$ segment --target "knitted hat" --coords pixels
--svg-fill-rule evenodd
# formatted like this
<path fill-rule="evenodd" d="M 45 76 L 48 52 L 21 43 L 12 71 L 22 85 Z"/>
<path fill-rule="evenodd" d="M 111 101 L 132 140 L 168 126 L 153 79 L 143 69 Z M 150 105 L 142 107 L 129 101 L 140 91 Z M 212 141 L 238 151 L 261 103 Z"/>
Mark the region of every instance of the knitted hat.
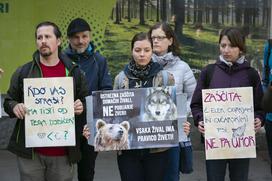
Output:
<path fill-rule="evenodd" d="M 68 26 L 67 31 L 67 36 L 70 37 L 76 33 L 86 31 L 91 31 L 91 29 L 89 25 L 84 19 L 80 18 L 75 18 L 77 19 L 72 20 Z"/>

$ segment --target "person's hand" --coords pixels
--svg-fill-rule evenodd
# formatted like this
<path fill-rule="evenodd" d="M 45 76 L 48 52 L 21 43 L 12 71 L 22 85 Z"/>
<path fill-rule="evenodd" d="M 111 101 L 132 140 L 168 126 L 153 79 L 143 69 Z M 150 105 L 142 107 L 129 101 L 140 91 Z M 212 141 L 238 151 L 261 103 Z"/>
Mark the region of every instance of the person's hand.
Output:
<path fill-rule="evenodd" d="M 261 121 L 259 118 L 255 118 L 254 123 L 254 128 L 255 132 L 258 132 L 260 130 L 262 122 Z"/>
<path fill-rule="evenodd" d="M 186 135 L 188 136 L 190 132 L 190 126 L 191 126 L 190 122 L 186 121 L 183 123 L 183 128 Z"/>
<path fill-rule="evenodd" d="M 84 126 L 82 134 L 87 140 L 90 136 L 90 132 L 88 127 L 87 124 L 85 125 Z"/>
<path fill-rule="evenodd" d="M 24 119 L 26 112 L 26 108 L 24 104 L 23 103 L 19 103 L 13 108 L 13 112 L 17 118 L 22 119 Z"/>
<path fill-rule="evenodd" d="M 74 103 L 74 112 L 76 115 L 80 115 L 83 111 L 83 105 L 81 101 L 82 100 L 77 99 Z"/>
<path fill-rule="evenodd" d="M 205 132 L 204 123 L 205 122 L 201 121 L 198 123 L 198 128 L 199 132 L 203 134 L 203 136 Z"/>

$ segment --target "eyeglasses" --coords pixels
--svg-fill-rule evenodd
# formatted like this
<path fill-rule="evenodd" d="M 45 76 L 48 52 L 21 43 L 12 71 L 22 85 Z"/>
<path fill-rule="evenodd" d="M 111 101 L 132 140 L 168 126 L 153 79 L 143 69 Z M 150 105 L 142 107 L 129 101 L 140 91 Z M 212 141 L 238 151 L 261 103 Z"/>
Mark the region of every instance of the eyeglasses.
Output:
<path fill-rule="evenodd" d="M 155 41 L 156 38 L 158 41 L 162 41 L 164 39 L 168 37 L 165 36 L 153 36 L 151 37 L 152 41 Z"/>

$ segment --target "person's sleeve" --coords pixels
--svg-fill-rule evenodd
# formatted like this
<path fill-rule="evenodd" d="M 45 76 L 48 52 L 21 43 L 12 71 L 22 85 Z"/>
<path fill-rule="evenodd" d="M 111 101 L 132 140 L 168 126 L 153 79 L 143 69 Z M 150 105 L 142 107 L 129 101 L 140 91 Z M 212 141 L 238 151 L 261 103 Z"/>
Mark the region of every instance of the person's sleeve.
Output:
<path fill-rule="evenodd" d="M 185 71 L 183 83 L 183 92 L 187 94 L 187 113 L 190 113 L 191 112 L 190 105 L 192 98 L 196 85 L 196 80 L 193 73 L 188 64 L 186 64 L 185 69 Z"/>
<path fill-rule="evenodd" d="M 16 117 L 14 113 L 13 114 L 13 109 L 17 104 L 22 102 L 22 92 L 24 91 L 20 90 L 20 88 L 19 75 L 22 67 L 19 67 L 12 76 L 11 81 L 10 79 L 10 84 L 9 89 L 8 89 L 6 98 L 5 98 L 3 106 L 5 111 L 11 118 Z"/>
<path fill-rule="evenodd" d="M 264 125 L 265 115 L 265 113 L 263 109 L 262 108 L 261 102 L 263 97 L 263 91 L 260 78 L 259 77 L 257 72 L 256 71 L 256 76 L 257 82 L 256 87 L 253 88 L 256 89 L 252 92 L 254 92 L 254 116 L 255 118 L 259 118 L 262 122 L 262 126 Z"/>
<path fill-rule="evenodd" d="M 100 90 L 111 90 L 113 89 L 112 84 L 112 79 L 109 71 L 107 62 L 106 58 L 102 57 L 104 58 L 100 60 L 102 60 L 102 64 L 100 65 L 102 65 L 101 70 L 102 74 L 99 81 L 100 81 L 99 91 Z"/>
<path fill-rule="evenodd" d="M 204 84 L 205 80 L 206 69 L 203 69 L 201 73 L 199 78 L 198 79 L 196 87 L 192 97 L 192 100 L 190 105 L 192 114 L 193 116 L 195 126 L 198 126 L 198 123 L 201 121 L 203 121 L 203 113 L 202 96 L 202 89 L 204 88 Z"/>

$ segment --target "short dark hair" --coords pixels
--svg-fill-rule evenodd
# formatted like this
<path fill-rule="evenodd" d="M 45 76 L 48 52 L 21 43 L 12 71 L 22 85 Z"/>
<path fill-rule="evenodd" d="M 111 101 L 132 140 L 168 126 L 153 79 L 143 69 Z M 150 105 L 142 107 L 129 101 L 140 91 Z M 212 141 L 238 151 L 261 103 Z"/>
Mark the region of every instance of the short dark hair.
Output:
<path fill-rule="evenodd" d="M 53 31 L 56 37 L 57 38 L 61 38 L 62 35 L 60 30 L 59 28 L 55 23 L 47 21 L 46 21 L 39 23 L 36 27 L 35 34 L 35 38 L 37 38 L 37 32 L 38 28 L 42 27 L 43 26 L 51 26 L 53 27 Z"/>
<path fill-rule="evenodd" d="M 218 43 L 220 44 L 221 40 L 222 40 L 223 36 L 227 36 L 227 37 L 231 43 L 231 45 L 234 47 L 238 47 L 243 53 L 247 53 L 246 52 L 245 37 L 238 28 L 232 27 L 229 27 L 225 28 L 220 32 L 219 41 Z"/>
<path fill-rule="evenodd" d="M 169 24 L 165 22 L 159 22 L 157 23 L 151 27 L 148 33 L 151 38 L 152 31 L 156 29 L 161 28 L 164 32 L 167 38 L 170 39 L 172 38 L 173 41 L 171 46 L 168 47 L 168 52 L 172 52 L 174 56 L 175 55 L 176 56 L 180 54 L 180 46 L 177 38 L 175 33 Z"/>
<path fill-rule="evenodd" d="M 134 47 L 134 43 L 137 41 L 147 40 L 151 43 L 151 47 L 153 48 L 153 44 L 151 39 L 149 35 L 149 34 L 142 32 L 135 34 L 131 41 L 131 51 Z"/>

